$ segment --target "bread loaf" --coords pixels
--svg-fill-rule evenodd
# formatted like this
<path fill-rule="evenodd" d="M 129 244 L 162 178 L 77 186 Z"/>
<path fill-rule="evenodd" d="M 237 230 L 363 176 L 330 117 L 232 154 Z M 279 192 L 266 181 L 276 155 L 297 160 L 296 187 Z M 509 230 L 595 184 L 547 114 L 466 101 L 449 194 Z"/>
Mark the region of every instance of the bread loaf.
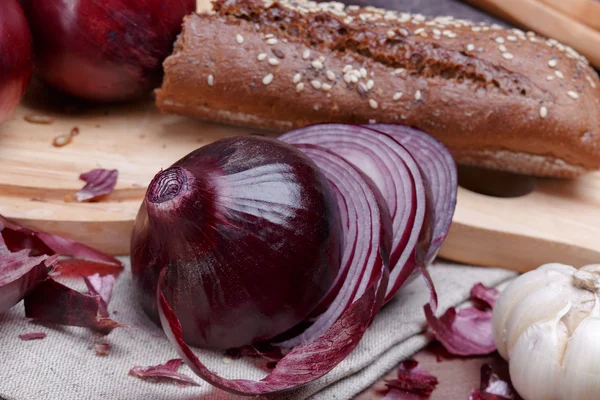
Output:
<path fill-rule="evenodd" d="M 459 163 L 543 176 L 572 177 L 600 167 L 600 80 L 586 60 L 570 48 L 528 32 L 444 17 L 428 19 L 422 16 L 339 4 L 281 0 L 216 0 L 212 12 L 187 16 L 173 54 L 164 63 L 165 76 L 162 87 L 156 91 L 157 104 L 161 109 L 206 120 L 279 131 L 321 122 L 366 123 L 371 122 L 400 123 L 418 128 L 445 142 Z"/>

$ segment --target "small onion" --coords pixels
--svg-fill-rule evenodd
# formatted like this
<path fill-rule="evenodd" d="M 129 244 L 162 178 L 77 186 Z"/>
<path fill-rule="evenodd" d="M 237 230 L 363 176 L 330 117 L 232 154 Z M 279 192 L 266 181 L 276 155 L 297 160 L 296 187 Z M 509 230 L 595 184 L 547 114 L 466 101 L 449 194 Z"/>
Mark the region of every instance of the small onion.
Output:
<path fill-rule="evenodd" d="M 33 33 L 38 74 L 46 83 L 66 93 L 89 100 L 101 102 L 126 100 L 146 94 L 159 84 L 162 76 L 162 62 L 171 52 L 176 36 L 180 32 L 183 17 L 196 9 L 196 0 L 191 0 L 21 0 Z"/>
<path fill-rule="evenodd" d="M 1 0 L 0 5 L 0 122 L 4 121 L 18 105 L 28 85 L 33 69 L 33 54 L 32 41 L 28 23 L 17 0 Z"/>
<path fill-rule="evenodd" d="M 221 140 L 193 152 L 157 175 L 151 183 L 136 220 L 131 245 L 132 271 L 144 310 L 156 320 L 156 298 L 158 278 L 162 268 L 166 270 L 163 292 L 168 302 L 181 322 L 185 340 L 197 346 L 217 348 L 237 347 L 273 338 L 300 323 L 312 312 L 329 290 L 337 275 L 340 264 L 340 222 L 338 209 L 327 181 L 314 163 L 292 146 L 274 140 L 257 137 L 238 137 Z"/>

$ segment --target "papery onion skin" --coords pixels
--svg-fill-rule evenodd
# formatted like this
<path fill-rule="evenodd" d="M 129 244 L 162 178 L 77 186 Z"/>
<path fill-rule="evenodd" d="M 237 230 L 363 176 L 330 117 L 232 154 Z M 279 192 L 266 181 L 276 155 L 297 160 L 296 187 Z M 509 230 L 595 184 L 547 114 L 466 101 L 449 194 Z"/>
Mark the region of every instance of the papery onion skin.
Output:
<path fill-rule="evenodd" d="M 92 101 L 105 102 L 128 100 L 147 93 L 159 84 L 162 76 L 162 62 L 171 52 L 176 35 L 180 32 L 183 17 L 196 9 L 195 0 L 46 0 L 21 0 L 33 33 L 38 73 L 46 83 L 66 93 Z"/>
<path fill-rule="evenodd" d="M 33 45 L 28 23 L 17 0 L 1 0 L 0 5 L 0 122 L 6 120 L 19 103 L 26 90 L 33 71 Z"/>
<path fill-rule="evenodd" d="M 340 265 L 341 230 L 338 210 L 328 183 L 315 164 L 294 147 L 275 140 L 257 137 L 235 137 L 221 140 L 196 150 L 156 176 L 150 185 L 136 220 L 131 243 L 132 272 L 142 307 L 157 322 L 156 298 L 158 277 L 162 268 L 166 268 L 163 293 L 182 324 L 184 339 L 192 345 L 215 348 L 232 348 L 270 339 L 303 321 L 314 309 L 332 285 Z"/>

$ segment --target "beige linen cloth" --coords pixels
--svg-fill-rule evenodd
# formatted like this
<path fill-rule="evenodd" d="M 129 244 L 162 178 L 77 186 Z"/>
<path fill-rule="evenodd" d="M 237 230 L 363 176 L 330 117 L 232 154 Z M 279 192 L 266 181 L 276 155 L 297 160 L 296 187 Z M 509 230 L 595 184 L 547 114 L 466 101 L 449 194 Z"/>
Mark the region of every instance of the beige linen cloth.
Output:
<path fill-rule="evenodd" d="M 113 348 L 107 357 L 96 356 L 94 348 L 94 336 L 89 330 L 81 328 L 44 326 L 27 321 L 21 304 L 0 316 L 0 400 L 80 400 L 110 399 L 137 400 L 175 400 L 242 399 L 213 388 L 198 378 L 199 387 L 181 387 L 170 384 L 148 382 L 128 375 L 130 368 L 136 365 L 147 366 L 163 363 L 178 356 L 165 338 L 161 329 L 151 323 L 136 305 L 133 294 L 131 275 L 128 268 L 118 279 L 109 308 L 115 320 L 135 327 L 126 329 L 116 329 L 107 337 Z M 300 389 L 274 397 L 287 400 L 316 399 L 350 399 L 365 389 L 401 361 L 424 347 L 430 339 L 422 333 L 425 320 L 422 307 L 428 300 L 428 292 L 419 275 L 401 289 L 395 298 L 379 314 L 354 352 L 326 376 Z M 471 267 L 438 261 L 430 269 L 439 294 L 440 312 L 467 299 L 472 286 L 479 281 L 493 287 L 512 278 L 515 273 L 500 269 Z M 258 368 L 253 360 L 225 358 L 223 353 L 197 350 L 200 357 L 209 367 L 227 377 L 259 379 L 265 376 L 265 372 Z M 42 331 L 48 334 L 44 340 L 21 341 L 17 335 L 32 331 Z M 180 372 L 194 376 L 187 366 L 182 366 Z"/>

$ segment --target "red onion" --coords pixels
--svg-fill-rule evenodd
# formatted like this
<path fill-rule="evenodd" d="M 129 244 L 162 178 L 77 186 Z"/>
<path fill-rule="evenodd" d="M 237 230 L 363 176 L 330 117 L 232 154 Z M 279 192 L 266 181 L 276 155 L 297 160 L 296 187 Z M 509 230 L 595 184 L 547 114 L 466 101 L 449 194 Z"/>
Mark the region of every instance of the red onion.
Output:
<path fill-rule="evenodd" d="M 28 23 L 17 0 L 1 0 L 0 5 L 0 122 L 4 121 L 18 105 L 28 85 L 33 69 L 33 56 L 32 41 Z"/>
<path fill-rule="evenodd" d="M 433 295 L 429 312 L 436 307 L 435 290 L 425 267 L 443 240 L 453 212 L 456 187 L 454 165 L 446 150 L 420 132 L 413 134 L 393 126 L 376 126 L 380 130 L 391 131 L 394 136 L 367 127 L 327 124 L 300 129 L 282 136 L 280 141 L 255 137 L 225 139 L 195 151 L 155 177 L 149 188 L 137 219 L 132 240 L 132 267 L 142 306 L 151 317 L 155 317 L 158 297 L 158 314 L 165 333 L 181 357 L 198 376 L 215 386 L 234 393 L 249 395 L 275 393 L 300 386 L 326 374 L 353 350 L 385 301 L 389 300 L 417 267 L 424 273 Z M 285 348 L 271 373 L 261 381 L 224 379 L 208 370 L 191 350 L 187 343 L 208 347 L 238 347 L 259 342 L 267 348 L 274 345 Z M 299 185 L 293 202 L 312 201 L 307 226 L 326 226 L 330 236 L 307 237 L 306 224 L 294 225 L 294 235 L 286 227 L 285 215 L 298 216 L 296 208 L 282 207 L 290 184 Z M 289 282 L 303 295 L 311 291 L 310 301 L 290 302 L 277 290 Z M 299 279 L 293 273 L 301 265 L 314 274 L 310 279 Z M 266 304 L 278 305 L 270 309 L 272 321 L 263 325 Z M 287 268 L 281 268 L 282 253 L 291 255 Z M 326 201 L 314 201 L 312 191 L 325 195 Z M 247 260 L 248 268 L 240 268 L 240 259 Z M 315 251 L 304 243 L 313 239 Z M 339 233 L 342 241 L 341 256 L 338 252 Z M 243 240 L 251 245 L 240 246 L 235 240 Z M 294 144 L 304 155 L 283 142 Z M 265 281 L 275 282 L 265 291 Z M 307 264 L 308 253 L 315 256 Z M 290 318 L 290 310 L 300 311 Z M 253 222 L 251 233 L 246 225 Z M 277 243 L 276 249 L 266 243 Z M 317 274 L 326 274 L 325 281 Z"/>
<path fill-rule="evenodd" d="M 36 60 L 40 76 L 50 85 L 69 94 L 93 101 L 119 101 L 133 98 L 148 92 L 159 84 L 162 74 L 162 62 L 171 52 L 176 35 L 180 32 L 183 17 L 195 10 L 196 4 L 195 0 L 47 0 L 21 0 L 31 26 L 34 39 Z"/>
<path fill-rule="evenodd" d="M 135 224 L 131 246 L 132 271 L 143 309 L 156 320 L 156 296 L 159 273 L 165 268 L 164 296 L 182 323 L 184 338 L 192 344 L 205 347 L 224 348 L 237 347 L 273 338 L 300 323 L 312 312 L 329 290 L 340 268 L 340 228 L 339 213 L 330 187 L 322 174 L 313 162 L 292 146 L 274 140 L 257 137 L 239 137 L 220 140 L 193 152 L 156 176 L 150 185 Z"/>
<path fill-rule="evenodd" d="M 261 381 L 237 380 L 224 379 L 208 370 L 194 354 L 183 339 L 182 327 L 162 291 L 168 286 L 168 280 L 159 285 L 158 294 L 160 315 L 163 328 L 171 342 L 187 365 L 200 377 L 215 386 L 234 393 L 249 395 L 275 393 L 297 387 L 319 378 L 331 370 L 357 346 L 364 333 L 383 304 L 387 287 L 388 263 L 390 247 L 389 235 L 385 230 L 391 227 L 389 215 L 381 212 L 377 196 L 371 186 L 353 166 L 336 155 L 316 146 L 301 146 L 302 150 L 317 162 L 329 179 L 342 213 L 344 248 L 342 262 L 344 273 L 344 281 L 334 301 L 325 313 L 320 316 L 308 330 L 292 340 L 301 339 L 301 343 L 279 361 L 271 373 Z M 161 273 L 160 282 L 168 272 L 166 267 Z"/>

